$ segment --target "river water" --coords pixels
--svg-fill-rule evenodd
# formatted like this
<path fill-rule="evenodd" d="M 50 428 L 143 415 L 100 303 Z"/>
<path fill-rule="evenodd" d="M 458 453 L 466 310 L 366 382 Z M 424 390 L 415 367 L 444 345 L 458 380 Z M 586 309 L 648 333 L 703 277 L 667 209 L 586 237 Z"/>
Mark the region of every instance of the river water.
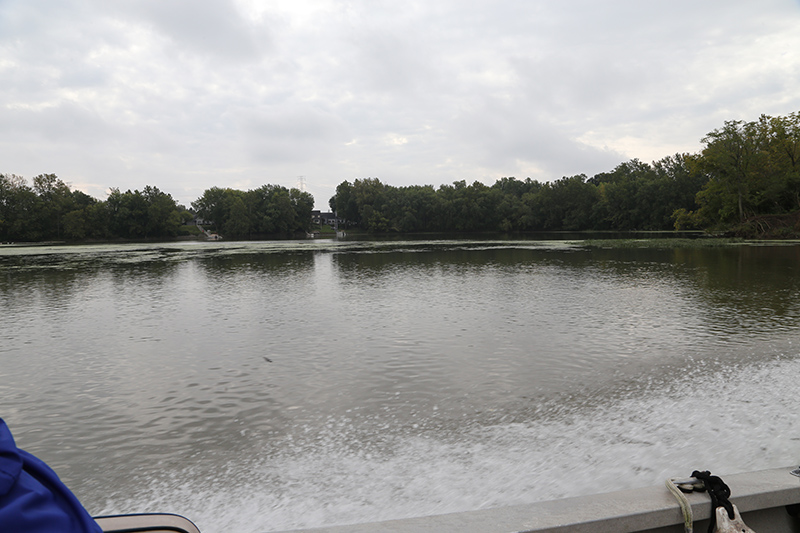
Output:
<path fill-rule="evenodd" d="M 189 243 L 0 248 L 0 411 L 20 446 L 48 461 L 93 514 L 161 511 L 185 514 L 205 532 L 259 532 L 445 513 L 659 484 L 702 468 L 721 474 L 791 465 L 800 462 L 800 245 L 742 245 L 708 248 L 603 248 L 576 241 L 316 241 L 297 242 Z"/>

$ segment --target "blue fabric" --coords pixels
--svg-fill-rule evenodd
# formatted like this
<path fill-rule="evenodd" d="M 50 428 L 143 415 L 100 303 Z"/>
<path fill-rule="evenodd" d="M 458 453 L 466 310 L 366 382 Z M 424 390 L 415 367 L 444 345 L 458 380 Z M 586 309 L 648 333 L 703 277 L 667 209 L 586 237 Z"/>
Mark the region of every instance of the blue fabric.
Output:
<path fill-rule="evenodd" d="M 5 422 L 0 418 L 0 531 L 6 533 L 103 533 L 100 528 L 76 498 L 60 480 L 54 471 L 43 462 L 32 455 L 17 448 L 13 438 Z"/>

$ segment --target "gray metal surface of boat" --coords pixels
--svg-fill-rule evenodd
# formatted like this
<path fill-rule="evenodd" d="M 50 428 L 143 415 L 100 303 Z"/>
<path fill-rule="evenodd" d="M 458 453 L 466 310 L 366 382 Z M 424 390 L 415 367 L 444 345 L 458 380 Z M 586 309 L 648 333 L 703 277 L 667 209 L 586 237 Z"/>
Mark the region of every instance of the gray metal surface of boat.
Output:
<path fill-rule="evenodd" d="M 683 516 L 676 498 L 662 485 L 531 504 L 382 522 L 298 530 L 291 533 L 372 533 L 377 531 L 391 533 L 419 533 L 426 532 L 449 533 L 622 533 L 627 532 L 682 533 L 684 529 Z M 731 490 L 730 501 L 737 506 L 745 523 L 757 533 L 777 533 L 800 531 L 800 479 L 791 473 L 794 467 L 782 468 L 725 476 L 724 480 Z M 706 532 L 712 509 L 709 497 L 706 493 L 691 493 L 686 495 L 692 508 L 694 519 L 694 532 Z"/>

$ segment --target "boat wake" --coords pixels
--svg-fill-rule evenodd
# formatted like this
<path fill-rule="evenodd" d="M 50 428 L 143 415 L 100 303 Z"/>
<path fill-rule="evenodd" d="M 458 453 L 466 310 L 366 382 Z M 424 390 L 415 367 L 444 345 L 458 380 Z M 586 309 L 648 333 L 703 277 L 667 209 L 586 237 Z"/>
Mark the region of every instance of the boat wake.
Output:
<path fill-rule="evenodd" d="M 158 511 L 179 513 L 191 517 L 203 531 L 261 532 L 392 519 L 526 503 L 659 484 L 667 477 L 684 476 L 697 469 L 727 474 L 784 466 L 800 460 L 800 438 L 792 429 L 800 426 L 800 404 L 796 392 L 800 358 L 781 358 L 765 363 L 683 371 L 677 378 L 633 384 L 600 397 L 569 398 L 519 406 L 501 415 L 444 420 L 435 416 L 415 427 L 394 427 L 390 420 L 347 418 L 329 420 L 320 431 L 304 425 L 246 458 L 232 457 L 223 471 L 198 464 L 188 470 L 149 481 L 138 495 L 106 502 L 104 513 Z"/>

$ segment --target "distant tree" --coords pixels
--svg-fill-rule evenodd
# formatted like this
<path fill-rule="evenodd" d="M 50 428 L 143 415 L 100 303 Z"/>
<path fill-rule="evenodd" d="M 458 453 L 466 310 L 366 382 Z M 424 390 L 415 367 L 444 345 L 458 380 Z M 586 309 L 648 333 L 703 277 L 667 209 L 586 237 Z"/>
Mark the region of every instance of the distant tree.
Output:
<path fill-rule="evenodd" d="M 79 209 L 68 212 L 63 218 L 64 236 L 69 239 L 74 239 L 78 240 L 86 238 L 88 233 L 88 225 L 86 220 L 85 209 Z"/>
<path fill-rule="evenodd" d="M 281 235 L 286 236 L 305 231 L 310 228 L 314 199 L 309 193 L 294 189 L 290 190 L 282 186 L 266 184 L 256 189 L 244 191 L 214 187 L 207 189 L 201 197 L 191 204 L 199 217 L 212 222 L 221 234 L 229 238 L 242 238 L 261 235 Z"/>
<path fill-rule="evenodd" d="M 228 208 L 225 203 L 226 196 L 231 189 L 225 189 L 217 187 L 212 187 L 204 191 L 203 195 L 190 204 L 195 210 L 198 217 L 213 224 L 215 228 L 218 232 L 226 217 L 226 212 Z"/>
<path fill-rule="evenodd" d="M 172 196 L 161 191 L 156 187 L 147 185 L 143 190 L 142 195 L 147 205 L 147 223 L 145 229 L 145 235 L 152 237 L 172 237 L 177 235 L 179 227 L 182 223 L 181 210 L 176 203 Z"/>
<path fill-rule="evenodd" d="M 84 219 L 86 226 L 86 237 L 96 239 L 107 239 L 112 237 L 111 228 L 111 220 L 108 203 L 103 201 L 99 201 L 87 206 L 83 209 Z"/>
<path fill-rule="evenodd" d="M 222 225 L 221 230 L 226 237 L 233 238 L 241 238 L 250 236 L 251 226 L 247 208 L 244 201 L 244 194 L 239 191 L 229 193 L 226 197 L 226 211 Z"/>
<path fill-rule="evenodd" d="M 382 232 L 390 229 L 391 225 L 385 214 L 387 205 L 386 190 L 386 186 L 376 178 L 366 178 L 364 179 L 355 179 L 353 186 L 353 193 L 356 205 L 358 206 L 358 221 L 361 226 L 370 231 Z"/>
<path fill-rule="evenodd" d="M 677 209 L 693 210 L 696 205 L 695 197 L 705 184 L 708 178 L 702 173 L 695 170 L 696 166 L 693 162 L 697 156 L 686 153 L 665 157 L 653 163 L 653 169 L 656 175 L 659 193 L 655 203 L 649 208 L 654 225 L 658 225 L 658 229 L 669 229 L 673 211 Z"/>
<path fill-rule="evenodd" d="M 62 238 L 63 217 L 75 208 L 75 199 L 69 187 L 54 174 L 41 174 L 33 178 L 33 190 L 39 197 L 42 203 L 38 213 L 43 233 L 52 238 Z"/>
<path fill-rule="evenodd" d="M 569 177 L 565 177 L 552 183 L 546 183 L 533 198 L 533 208 L 536 219 L 535 228 L 543 230 L 568 230 L 573 231 L 591 229 L 593 220 L 593 208 L 599 198 L 597 187 L 586 181 L 586 176 L 582 174 Z"/>
<path fill-rule="evenodd" d="M 83 209 L 98 202 L 96 198 L 92 197 L 81 191 L 76 189 L 72 191 L 73 205 L 78 209 Z"/>
<path fill-rule="evenodd" d="M 23 177 L 12 174 L 0 174 L 0 239 L 4 241 L 27 240 L 39 240 L 42 236 L 41 219 L 41 201 L 35 192 L 27 184 Z"/>
<path fill-rule="evenodd" d="M 354 186 L 349 181 L 344 181 L 336 187 L 336 193 L 329 201 L 329 208 L 340 218 L 351 224 L 359 224 L 361 221 L 357 202 L 353 192 Z"/>
<path fill-rule="evenodd" d="M 314 199 L 312 195 L 306 191 L 302 191 L 296 188 L 289 189 L 289 196 L 295 215 L 295 224 L 292 230 L 293 232 L 306 231 L 311 228 L 312 213 L 314 205 Z"/>
<path fill-rule="evenodd" d="M 148 204 L 141 192 L 137 190 L 133 191 L 129 190 L 123 193 L 118 189 L 112 188 L 107 201 L 111 222 L 111 231 L 114 235 L 125 238 L 143 238 L 147 236 L 148 218 Z"/>
<path fill-rule="evenodd" d="M 597 184 L 600 202 L 595 212 L 602 214 L 610 229 L 623 230 L 643 229 L 646 207 L 640 204 L 639 199 L 641 189 L 654 177 L 652 168 L 647 164 L 634 159 L 617 166 L 612 172 L 600 174 L 590 179 L 589 183 Z"/>

